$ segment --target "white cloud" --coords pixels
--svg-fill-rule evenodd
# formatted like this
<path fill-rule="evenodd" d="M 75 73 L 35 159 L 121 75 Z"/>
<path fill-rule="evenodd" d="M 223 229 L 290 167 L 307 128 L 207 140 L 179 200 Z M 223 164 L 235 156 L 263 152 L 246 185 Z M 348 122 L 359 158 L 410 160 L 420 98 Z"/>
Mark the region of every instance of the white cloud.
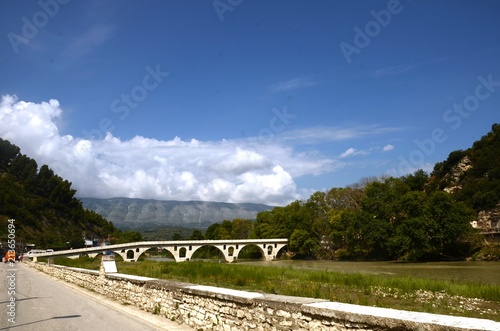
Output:
<path fill-rule="evenodd" d="M 314 127 L 291 131 L 286 131 L 275 136 L 275 139 L 288 142 L 300 141 L 300 144 L 315 144 L 328 142 L 348 140 L 355 139 L 359 139 L 371 136 L 375 136 L 393 132 L 401 131 L 402 127 L 381 127 L 377 125 L 362 125 L 364 126 L 344 127 Z"/>
<path fill-rule="evenodd" d="M 90 140 L 68 135 L 61 136 L 54 121 L 63 113 L 57 100 L 36 104 L 19 100 L 14 96 L 3 96 L 0 105 L 0 137 L 20 147 L 22 152 L 35 159 L 39 165 L 47 164 L 59 175 L 72 182 L 78 196 L 111 197 L 115 196 L 181 200 L 199 200 L 264 203 L 274 205 L 282 205 L 299 198 L 293 176 L 301 175 L 301 162 L 307 171 L 320 171 L 313 167 L 313 161 L 303 155 L 297 155 L 290 149 L 285 148 L 277 143 L 258 145 L 251 141 L 236 140 L 208 141 L 184 141 L 178 137 L 165 141 L 138 136 L 124 142 L 110 133 L 102 140 Z M 323 164 L 330 162 L 323 159 Z"/>
<path fill-rule="evenodd" d="M 165 141 L 139 136 L 123 141 L 109 133 L 101 140 L 92 140 L 60 134 L 56 124 L 63 111 L 57 100 L 39 103 L 19 101 L 15 96 L 2 96 L 0 104 L 0 137 L 20 147 L 23 153 L 36 160 L 39 165 L 46 164 L 62 177 L 72 182 L 78 196 L 101 197 L 132 197 L 165 200 L 192 200 L 265 203 L 271 205 L 284 205 L 297 199 L 308 198 L 311 189 L 297 188 L 295 180 L 303 176 L 317 176 L 332 172 L 347 166 L 342 158 L 357 155 L 366 155 L 370 152 L 349 148 L 338 158 L 325 156 L 314 147 L 319 144 L 387 133 L 398 129 L 373 126 L 346 128 L 315 128 L 284 132 L 262 140 L 258 137 L 216 141 L 182 140 L 179 136 Z"/>
<path fill-rule="evenodd" d="M 312 86 L 319 84 L 318 83 L 309 79 L 305 78 L 295 78 L 288 80 L 279 82 L 274 84 L 269 87 L 272 93 L 276 93 L 287 92 L 289 91 Z"/>
<path fill-rule="evenodd" d="M 400 65 L 384 67 L 376 70 L 370 76 L 377 77 L 396 75 L 403 74 L 412 70 L 419 67 L 426 66 L 436 63 L 449 60 L 449 58 L 444 57 L 442 58 L 432 59 L 428 61 L 409 65 Z"/>
<path fill-rule="evenodd" d="M 358 150 L 354 148 L 350 148 L 348 149 L 340 155 L 340 158 L 344 158 L 355 155 L 357 151 Z"/>
<path fill-rule="evenodd" d="M 384 152 L 392 151 L 395 147 L 393 145 L 389 144 L 385 146 L 382 149 L 383 153 Z"/>
<path fill-rule="evenodd" d="M 354 148 L 350 148 L 340 154 L 339 158 L 345 158 L 360 155 L 366 155 L 370 154 L 370 151 L 364 150 L 359 150 Z"/>

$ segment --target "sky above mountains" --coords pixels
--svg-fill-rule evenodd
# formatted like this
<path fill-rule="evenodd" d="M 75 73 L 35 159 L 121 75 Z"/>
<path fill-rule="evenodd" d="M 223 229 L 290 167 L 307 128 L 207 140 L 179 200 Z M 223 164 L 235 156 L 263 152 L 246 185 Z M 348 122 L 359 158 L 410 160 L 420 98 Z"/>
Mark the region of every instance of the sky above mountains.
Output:
<path fill-rule="evenodd" d="M 194 1 L 94 1 L 58 0 L 22 1 L 0 1 L 0 137 L 18 145 L 25 154 L 72 182 L 78 196 L 97 197 L 127 197 L 170 200 L 195 200 L 262 203 L 281 206 L 296 199 L 306 199 L 315 191 L 350 185 L 364 177 L 388 175 L 401 176 L 421 168 L 429 172 L 453 150 L 468 148 L 500 120 L 500 4 L 496 1 L 268 1 L 228 0 Z"/>

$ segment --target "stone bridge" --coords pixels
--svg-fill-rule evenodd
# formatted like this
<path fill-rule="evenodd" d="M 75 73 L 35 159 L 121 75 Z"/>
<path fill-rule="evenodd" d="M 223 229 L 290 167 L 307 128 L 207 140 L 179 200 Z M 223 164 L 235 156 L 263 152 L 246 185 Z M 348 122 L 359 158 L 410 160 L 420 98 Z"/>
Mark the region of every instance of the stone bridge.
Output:
<path fill-rule="evenodd" d="M 147 241 L 94 247 L 42 253 L 33 255 L 33 260 L 36 261 L 38 257 L 44 257 L 51 258 L 60 256 L 65 257 L 76 258 L 83 255 L 93 257 L 106 252 L 113 252 L 121 256 L 124 261 L 132 262 L 136 262 L 143 253 L 152 248 L 164 249 L 170 252 L 173 256 L 176 262 L 189 261 L 196 250 L 205 246 L 212 246 L 218 248 L 224 256 L 227 262 L 233 262 L 237 260 L 239 252 L 246 246 L 251 245 L 258 247 L 266 261 L 274 260 L 281 249 L 288 245 L 288 239 L 284 238 L 279 238 L 275 239 L 248 239 L 226 240 L 194 240 L 172 241 Z"/>

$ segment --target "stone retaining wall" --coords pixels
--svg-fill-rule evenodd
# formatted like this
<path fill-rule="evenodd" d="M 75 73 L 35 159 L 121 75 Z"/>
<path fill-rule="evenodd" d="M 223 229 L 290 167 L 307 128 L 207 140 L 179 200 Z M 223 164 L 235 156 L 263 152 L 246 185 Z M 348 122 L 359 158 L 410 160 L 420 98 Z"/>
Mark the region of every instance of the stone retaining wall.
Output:
<path fill-rule="evenodd" d="M 90 270 L 27 262 L 28 265 L 65 281 L 104 295 L 124 304 L 133 305 L 151 313 L 160 315 L 178 323 L 190 325 L 194 330 L 220 330 L 225 331 L 248 330 L 262 331 L 273 330 L 334 330 L 338 331 L 363 330 L 383 331 L 426 330 L 431 331 L 500 330 L 500 323 L 488 320 L 447 316 L 339 303 L 318 299 L 284 296 L 242 291 L 127 275 L 119 274 L 105 274 Z"/>

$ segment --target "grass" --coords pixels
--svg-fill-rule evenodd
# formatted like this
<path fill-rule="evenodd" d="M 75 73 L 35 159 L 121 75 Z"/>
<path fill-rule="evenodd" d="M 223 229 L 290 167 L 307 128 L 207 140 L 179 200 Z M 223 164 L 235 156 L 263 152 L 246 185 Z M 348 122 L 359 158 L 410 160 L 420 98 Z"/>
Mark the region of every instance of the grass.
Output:
<path fill-rule="evenodd" d="M 180 263 L 150 261 L 146 260 L 135 263 L 117 262 L 118 272 L 149 277 L 187 282 L 196 284 L 216 286 L 265 293 L 317 298 L 349 303 L 435 313 L 490 319 L 500 321 L 500 285 L 443 280 L 415 278 L 407 276 L 390 276 L 297 269 L 290 267 L 270 267 L 200 261 L 195 261 Z M 99 270 L 100 259 L 81 258 L 76 260 L 58 258 L 54 263 L 70 266 Z"/>

